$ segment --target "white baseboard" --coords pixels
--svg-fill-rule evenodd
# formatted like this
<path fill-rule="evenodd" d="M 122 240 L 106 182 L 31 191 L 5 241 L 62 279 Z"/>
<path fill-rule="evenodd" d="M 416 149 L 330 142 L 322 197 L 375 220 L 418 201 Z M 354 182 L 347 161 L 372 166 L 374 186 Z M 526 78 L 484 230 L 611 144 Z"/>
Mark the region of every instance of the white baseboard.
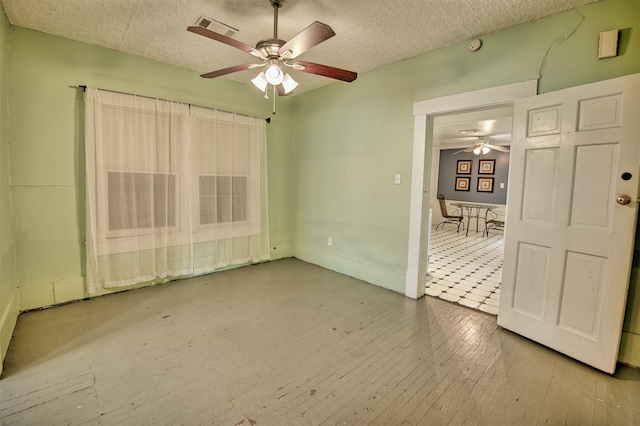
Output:
<path fill-rule="evenodd" d="M 405 273 L 382 268 L 376 265 L 369 264 L 358 260 L 313 250 L 296 247 L 294 251 L 294 257 L 299 259 L 348 276 L 400 293 L 404 294 L 405 290 Z"/>
<path fill-rule="evenodd" d="M 0 374 L 2 373 L 3 365 L 12 335 L 16 325 L 18 316 L 20 311 L 19 308 L 18 292 L 16 288 L 0 318 Z"/>

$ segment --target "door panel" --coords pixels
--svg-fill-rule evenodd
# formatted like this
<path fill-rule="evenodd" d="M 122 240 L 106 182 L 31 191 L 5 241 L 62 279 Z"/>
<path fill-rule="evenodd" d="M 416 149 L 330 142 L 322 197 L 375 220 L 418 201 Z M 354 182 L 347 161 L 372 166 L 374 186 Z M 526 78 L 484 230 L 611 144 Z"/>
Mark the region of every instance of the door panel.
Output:
<path fill-rule="evenodd" d="M 540 149 L 527 151 L 524 165 L 526 174 L 523 192 L 522 220 L 530 222 L 538 222 L 544 224 L 550 225 L 553 219 L 555 202 L 555 191 L 550 191 L 550 188 L 555 188 L 557 180 L 557 158 L 555 149 Z"/>
<path fill-rule="evenodd" d="M 640 126 L 639 122 L 640 74 L 562 90 L 516 101 L 514 111 L 514 130 L 511 148 L 510 181 L 502 288 L 498 320 L 499 325 L 607 372 L 615 371 L 629 278 L 635 231 L 640 170 Z M 615 201 L 620 194 L 627 194 L 632 201 L 624 206 Z"/>
<path fill-rule="evenodd" d="M 579 104 L 579 111 L 578 130 L 582 131 L 618 127 L 621 125 L 622 94 L 614 94 L 616 95 L 607 96 L 585 100 L 581 100 Z"/>
<path fill-rule="evenodd" d="M 518 278 L 514 292 L 514 297 L 513 308 L 519 312 L 537 320 L 542 320 L 544 316 L 546 295 L 546 291 L 548 286 L 548 278 L 551 251 L 549 247 L 538 246 L 533 244 L 521 243 L 518 252 L 518 257 L 516 274 Z"/>
<path fill-rule="evenodd" d="M 594 341 L 597 341 L 597 328 L 602 306 L 604 271 L 608 263 L 605 258 L 582 253 L 568 252 L 565 269 L 565 276 L 558 326 L 566 331 L 583 336 Z"/>
<path fill-rule="evenodd" d="M 570 226 L 575 226 L 589 228 L 600 228 L 607 231 L 611 229 L 613 215 L 614 203 L 609 203 L 608 200 L 614 199 L 615 185 L 615 174 L 617 170 L 618 144 L 607 144 L 605 145 L 589 145 L 576 147 L 574 182 L 572 193 L 573 202 L 570 222 Z"/>

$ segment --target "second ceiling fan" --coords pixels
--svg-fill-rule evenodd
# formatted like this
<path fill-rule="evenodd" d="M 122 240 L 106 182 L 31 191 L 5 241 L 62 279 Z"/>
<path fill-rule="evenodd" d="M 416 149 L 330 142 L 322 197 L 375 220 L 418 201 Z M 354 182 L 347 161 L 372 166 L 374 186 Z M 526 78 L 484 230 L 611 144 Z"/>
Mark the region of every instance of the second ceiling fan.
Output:
<path fill-rule="evenodd" d="M 509 149 L 504 146 L 500 146 L 491 144 L 488 136 L 479 136 L 477 142 L 473 145 L 467 148 L 457 151 L 451 154 L 454 155 L 463 152 L 472 152 L 477 155 L 482 154 L 487 154 L 491 150 L 495 150 L 501 152 L 508 153 Z"/>
<path fill-rule="evenodd" d="M 250 81 L 265 94 L 269 84 L 274 86 L 279 95 L 287 95 L 299 84 L 285 72 L 286 68 L 307 73 L 319 75 L 347 82 L 353 82 L 357 77 L 357 73 L 350 71 L 325 65 L 302 61 L 293 61 L 299 56 L 311 48 L 336 35 L 331 27 L 318 21 L 314 22 L 287 42 L 278 38 L 277 30 L 278 22 L 278 10 L 283 4 L 285 0 L 269 0 L 274 9 L 274 23 L 273 38 L 264 39 L 258 42 L 254 48 L 225 35 L 210 30 L 202 26 L 189 26 L 187 30 L 223 43 L 244 51 L 260 59 L 260 63 L 251 63 L 234 66 L 203 74 L 202 78 L 213 78 L 244 70 L 265 67 L 267 68 Z"/>

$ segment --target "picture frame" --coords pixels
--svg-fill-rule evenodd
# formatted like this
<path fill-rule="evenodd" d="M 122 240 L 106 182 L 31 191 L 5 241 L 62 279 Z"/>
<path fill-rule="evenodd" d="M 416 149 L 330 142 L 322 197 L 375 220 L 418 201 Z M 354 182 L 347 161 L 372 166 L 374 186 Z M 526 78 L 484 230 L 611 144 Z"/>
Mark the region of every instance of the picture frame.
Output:
<path fill-rule="evenodd" d="M 472 172 L 472 160 L 458 160 L 457 163 L 457 174 L 471 174 Z"/>
<path fill-rule="evenodd" d="M 471 178 L 469 177 L 456 177 L 455 188 L 456 191 L 470 191 L 470 184 Z"/>
<path fill-rule="evenodd" d="M 493 191 L 494 182 L 494 178 L 492 177 L 478 177 L 477 188 L 477 192 L 487 192 L 492 193 Z"/>
<path fill-rule="evenodd" d="M 495 159 L 483 159 L 479 160 L 479 165 L 478 174 L 488 174 L 493 175 L 495 172 Z"/>

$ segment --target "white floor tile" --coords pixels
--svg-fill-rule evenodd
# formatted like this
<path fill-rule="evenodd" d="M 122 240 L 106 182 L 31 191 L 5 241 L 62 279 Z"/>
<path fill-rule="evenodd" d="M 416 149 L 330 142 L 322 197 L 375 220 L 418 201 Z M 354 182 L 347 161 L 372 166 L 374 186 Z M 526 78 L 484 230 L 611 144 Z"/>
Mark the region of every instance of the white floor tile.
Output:
<path fill-rule="evenodd" d="M 497 286 L 480 283 L 482 284 L 479 284 L 475 287 L 481 290 L 492 292 L 494 292 L 497 287 Z"/>
<path fill-rule="evenodd" d="M 460 299 L 460 297 L 452 294 L 446 293 L 442 293 L 439 297 L 439 298 L 452 302 L 458 302 Z"/>
<path fill-rule="evenodd" d="M 481 296 L 473 293 L 468 293 L 464 296 L 467 298 L 478 302 L 483 302 L 487 299 L 485 296 Z"/>
<path fill-rule="evenodd" d="M 465 296 L 468 293 L 465 291 L 454 288 L 451 288 L 447 290 L 447 294 L 448 293 L 461 297 Z"/>
<path fill-rule="evenodd" d="M 487 299 L 485 299 L 484 303 L 488 305 L 494 306 L 497 307 L 499 306 L 499 302 L 500 301 L 489 298 Z"/>
<path fill-rule="evenodd" d="M 439 284 L 444 285 L 449 287 L 453 287 L 457 282 L 458 281 L 448 277 L 444 279 L 443 279 L 438 282 Z"/>
<path fill-rule="evenodd" d="M 451 273 L 447 278 L 450 280 L 459 281 L 464 279 L 469 275 L 467 274 L 460 273 L 458 272 L 453 272 L 455 273 Z"/>
<path fill-rule="evenodd" d="M 498 307 L 493 306 L 485 304 L 481 304 L 479 307 L 480 310 L 487 313 L 494 315 L 498 315 Z"/>
<path fill-rule="evenodd" d="M 455 284 L 453 288 L 467 292 L 469 292 L 473 290 L 474 288 L 475 287 L 464 284 L 461 282 L 462 283 Z"/>
<path fill-rule="evenodd" d="M 434 283 L 429 285 L 427 288 L 431 289 L 435 291 L 439 291 L 442 292 L 446 291 L 451 287 L 443 285 L 438 282 L 439 283 Z"/>
<path fill-rule="evenodd" d="M 463 297 L 457 303 L 461 305 L 476 309 L 478 309 L 480 305 L 480 302 L 476 301 Z"/>
<path fill-rule="evenodd" d="M 459 284 L 467 286 L 471 288 L 475 288 L 478 284 L 478 283 L 467 279 L 467 277 L 459 282 Z"/>
<path fill-rule="evenodd" d="M 425 294 L 426 294 L 433 297 L 437 297 L 441 295 L 442 293 L 443 292 L 429 287 L 428 286 L 425 290 Z"/>
<path fill-rule="evenodd" d="M 474 294 L 485 298 L 490 296 L 493 293 L 490 291 L 485 290 L 478 288 L 472 288 L 474 289 L 470 289 L 469 291 Z"/>

